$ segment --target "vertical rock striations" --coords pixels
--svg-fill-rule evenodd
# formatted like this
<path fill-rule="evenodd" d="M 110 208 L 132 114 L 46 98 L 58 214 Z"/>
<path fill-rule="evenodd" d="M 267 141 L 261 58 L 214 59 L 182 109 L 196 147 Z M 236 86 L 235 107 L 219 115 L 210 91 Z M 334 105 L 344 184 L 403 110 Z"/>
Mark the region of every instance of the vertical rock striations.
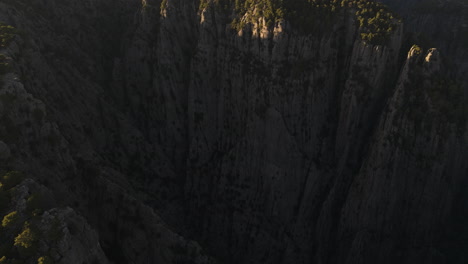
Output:
<path fill-rule="evenodd" d="M 456 239 L 447 235 L 457 230 L 446 227 L 464 216 L 452 212 L 465 204 L 456 202 L 466 183 L 466 106 L 460 84 L 449 82 L 450 72 L 445 68 L 444 52 L 413 47 L 403 65 L 398 61 L 404 42 L 403 24 L 392 18 L 387 21 L 385 33 L 369 32 L 360 4 L 350 3 L 327 5 L 314 1 L 315 20 L 300 17 L 301 11 L 269 1 L 239 7 L 229 1 L 144 0 L 48 1 L 28 4 L 21 0 L 5 1 L 0 4 L 0 21 L 20 30 L 0 51 L 11 66 L 10 72 L 3 76 L 0 91 L 0 158 L 2 170 L 19 169 L 34 173 L 36 180 L 48 186 L 58 202 L 57 207 L 74 207 L 49 213 L 77 215 L 94 240 L 96 229 L 106 260 L 117 263 L 214 263 L 197 244 L 174 234 L 173 229 L 198 242 L 222 263 L 451 263 L 453 254 L 447 248 Z M 278 7 L 271 13 L 265 3 Z M 374 33 L 381 38 L 371 42 Z M 158 215 L 173 226 L 168 227 Z M 369 10 L 377 4 L 368 3 Z"/>

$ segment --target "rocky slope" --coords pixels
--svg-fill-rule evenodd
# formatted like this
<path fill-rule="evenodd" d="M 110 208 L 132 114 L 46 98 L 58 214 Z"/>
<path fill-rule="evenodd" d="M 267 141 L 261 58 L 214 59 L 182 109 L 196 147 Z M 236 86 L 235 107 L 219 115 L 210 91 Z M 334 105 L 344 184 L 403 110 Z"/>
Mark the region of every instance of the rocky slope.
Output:
<path fill-rule="evenodd" d="M 1 104 L 1 143 L 2 173 L 15 169 L 23 171 L 51 189 L 55 197 L 59 215 L 69 215 L 68 209 L 59 209 L 66 206 L 73 207 L 76 212 L 84 217 L 94 231 L 82 234 L 84 240 L 91 241 L 70 252 L 64 252 L 60 258 L 52 258 L 58 263 L 75 263 L 70 261 L 92 261 L 90 253 L 95 245 L 94 232 L 98 231 L 101 247 L 106 255 L 106 259 L 99 259 L 97 263 L 132 261 L 138 263 L 211 263 L 210 258 L 206 257 L 196 243 L 186 240 L 172 231 L 151 208 L 136 199 L 129 181 L 143 178 L 144 174 L 135 171 L 136 178 L 126 180 L 117 164 L 127 167 L 132 159 L 127 156 L 115 159 L 110 157 L 141 151 L 156 158 L 154 147 L 147 143 L 140 131 L 132 127 L 132 122 L 106 100 L 104 86 L 106 76 L 105 65 L 92 60 L 108 60 L 110 50 L 100 46 L 112 40 L 113 34 L 106 35 L 89 28 L 94 38 L 84 39 L 79 43 L 80 34 L 86 33 L 73 34 L 79 14 L 87 14 L 87 9 L 106 10 L 102 3 L 49 2 L 50 8 L 43 9 L 43 3 L 33 3 L 28 10 L 22 2 L 0 2 L 1 17 L 5 23 L 14 24 L 17 29 L 14 37 L 1 51 L 7 59 L 7 73 L 2 75 Z M 8 261 L 19 258 L 17 251 L 14 247 L 5 253 Z M 153 170 L 164 166 L 162 158 L 157 160 L 158 166 L 149 166 Z M 92 23 L 104 14 L 90 14 Z M 61 24 L 54 21 L 58 16 L 68 20 Z M 126 143 L 117 143 L 119 135 L 124 135 Z M 66 245 L 75 245 L 72 238 Z"/>
<path fill-rule="evenodd" d="M 51 208 L 56 204 L 49 190 L 30 179 L 22 180 L 20 172 L 9 172 L 3 178 L 0 192 L 1 208 L 2 214 L 6 213 L 2 220 L 2 228 L 1 233 L 2 239 L 1 252 L 2 256 L 0 263 L 107 263 L 108 262 L 100 246 L 97 234 L 86 222 L 86 221 L 70 208 Z"/>
<path fill-rule="evenodd" d="M 337 7 L 308 31 L 299 31 L 291 20 L 258 15 L 259 6 L 251 6 L 241 13 L 230 4 L 179 0 L 127 0 L 45 1 L 3 0 L 0 4 L 0 21 L 18 29 L 0 51 L 9 65 L 0 90 L 0 155 L 2 171 L 22 170 L 52 191 L 57 209 L 48 214 L 73 215 L 88 232 L 85 236 L 90 242 L 65 256 L 78 260 L 81 248 L 91 251 L 99 238 L 98 263 L 212 263 L 212 255 L 222 263 L 427 263 L 462 263 L 466 258 L 466 241 L 461 223 L 465 216 L 459 210 L 464 207 L 467 169 L 466 101 L 463 95 L 464 84 L 451 83 L 444 55 L 446 48 L 425 51 L 414 46 L 402 64 L 398 55 L 408 52 L 404 38 L 404 24 L 395 19 L 384 46 L 363 41 L 357 6 Z M 199 243 L 181 237 L 173 230 Z M 242 22 L 234 26 L 233 17 Z M 462 61 L 449 62 L 461 66 Z"/>

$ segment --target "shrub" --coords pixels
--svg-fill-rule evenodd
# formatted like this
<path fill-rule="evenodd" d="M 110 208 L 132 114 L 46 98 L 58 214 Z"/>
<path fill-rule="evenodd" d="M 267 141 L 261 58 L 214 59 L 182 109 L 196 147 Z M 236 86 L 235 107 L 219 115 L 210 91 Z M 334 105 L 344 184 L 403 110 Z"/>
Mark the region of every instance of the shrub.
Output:
<path fill-rule="evenodd" d="M 265 21 L 265 26 L 270 28 L 277 22 L 281 20 L 287 20 L 297 32 L 308 34 L 319 34 L 330 30 L 339 14 L 351 10 L 355 11 L 356 18 L 359 22 L 359 30 L 360 36 L 363 40 L 372 44 L 385 44 L 389 39 L 396 26 L 396 20 L 394 15 L 390 12 L 386 6 L 374 0 L 214 0 L 216 7 L 225 11 L 230 12 L 231 8 L 234 8 L 236 15 L 232 18 L 231 27 L 238 31 L 244 28 L 246 23 L 257 23 L 262 17 Z M 200 9 L 204 9 L 209 5 L 209 1 L 205 0 L 200 2 Z"/>
<path fill-rule="evenodd" d="M 54 263 L 52 259 L 48 256 L 43 256 L 38 259 L 38 264 L 52 264 Z"/>
<path fill-rule="evenodd" d="M 18 249 L 30 249 L 34 247 L 35 245 L 36 239 L 36 235 L 34 231 L 31 228 L 28 222 L 26 222 L 23 228 L 23 231 L 19 234 L 18 234 L 14 240 L 14 246 L 18 247 Z"/>
<path fill-rule="evenodd" d="M 417 45 L 413 45 L 411 48 L 411 50 L 414 50 L 415 54 L 415 55 L 419 55 L 423 53 L 421 52 L 423 52 L 421 47 Z"/>
<path fill-rule="evenodd" d="M 11 41 L 17 33 L 17 31 L 13 26 L 5 24 L 0 22 L 0 48 L 3 48 L 7 46 Z"/>
<path fill-rule="evenodd" d="M 359 27 L 361 39 L 372 44 L 377 44 L 381 45 L 386 43 L 389 39 L 391 34 L 396 28 L 396 24 L 395 23 L 396 19 L 392 13 L 382 4 L 375 1 L 363 0 L 353 0 L 355 1 L 350 1 L 350 5 L 357 9 L 356 13 L 357 19 L 359 22 Z"/>
<path fill-rule="evenodd" d="M 167 0 L 163 0 L 161 3 L 160 8 L 160 10 L 162 10 L 166 9 L 167 5 Z"/>
<path fill-rule="evenodd" d="M 9 227 L 10 227 L 16 224 L 18 220 L 18 213 L 15 211 L 13 211 L 5 216 L 2 221 L 2 226 L 6 228 Z"/>

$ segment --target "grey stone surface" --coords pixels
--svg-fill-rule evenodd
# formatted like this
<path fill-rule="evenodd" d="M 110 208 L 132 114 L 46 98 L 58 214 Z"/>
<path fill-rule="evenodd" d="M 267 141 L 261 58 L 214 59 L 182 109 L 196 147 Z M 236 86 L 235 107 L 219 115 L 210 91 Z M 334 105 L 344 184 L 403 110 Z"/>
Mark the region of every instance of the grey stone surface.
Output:
<path fill-rule="evenodd" d="M 396 28 L 387 46 L 374 46 L 359 40 L 355 20 L 347 13 L 340 14 L 329 33 L 304 35 L 295 33 L 288 21 L 278 21 L 273 28 L 266 28 L 262 19 L 237 33 L 229 27 L 227 14 L 215 8 L 200 10 L 197 1 L 175 0 L 159 1 L 57 0 L 31 3 L 27 8 L 23 0 L 0 2 L 0 18 L 24 31 L 5 51 L 13 57 L 13 73 L 6 75 L 0 89 L 2 118 L 0 132 L 11 151 L 9 166 L 28 172 L 52 190 L 59 208 L 74 207 L 48 212 L 71 222 L 85 232 L 64 242 L 58 248 L 66 261 L 90 261 L 84 252 L 91 250 L 101 263 L 124 261 L 131 263 L 212 263 L 211 254 L 224 263 L 423 263 L 429 256 L 442 254 L 436 244 L 441 240 L 451 216 L 455 196 L 463 190 L 467 167 L 466 129 L 460 134 L 460 125 L 442 118 L 427 92 L 433 85 L 431 77 L 443 70 L 441 55 L 436 49 L 418 54 L 412 49 L 402 67 L 399 59 L 404 35 L 402 23 Z M 416 102 L 426 107 L 422 115 L 415 106 Z"/>

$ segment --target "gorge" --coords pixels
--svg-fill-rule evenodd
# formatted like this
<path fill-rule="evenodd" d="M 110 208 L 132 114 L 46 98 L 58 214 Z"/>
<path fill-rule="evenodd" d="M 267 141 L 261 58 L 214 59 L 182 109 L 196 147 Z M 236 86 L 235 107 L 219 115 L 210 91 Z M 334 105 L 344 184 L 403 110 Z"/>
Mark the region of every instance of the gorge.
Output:
<path fill-rule="evenodd" d="M 468 162 L 467 133 L 468 5 L 465 1 L 428 1 L 312 0 L 217 0 L 0 0 L 0 176 L 0 218 L 4 219 L 0 233 L 0 263 L 156 263 L 161 264 L 204 263 L 251 264 L 465 263 L 468 259 Z"/>

